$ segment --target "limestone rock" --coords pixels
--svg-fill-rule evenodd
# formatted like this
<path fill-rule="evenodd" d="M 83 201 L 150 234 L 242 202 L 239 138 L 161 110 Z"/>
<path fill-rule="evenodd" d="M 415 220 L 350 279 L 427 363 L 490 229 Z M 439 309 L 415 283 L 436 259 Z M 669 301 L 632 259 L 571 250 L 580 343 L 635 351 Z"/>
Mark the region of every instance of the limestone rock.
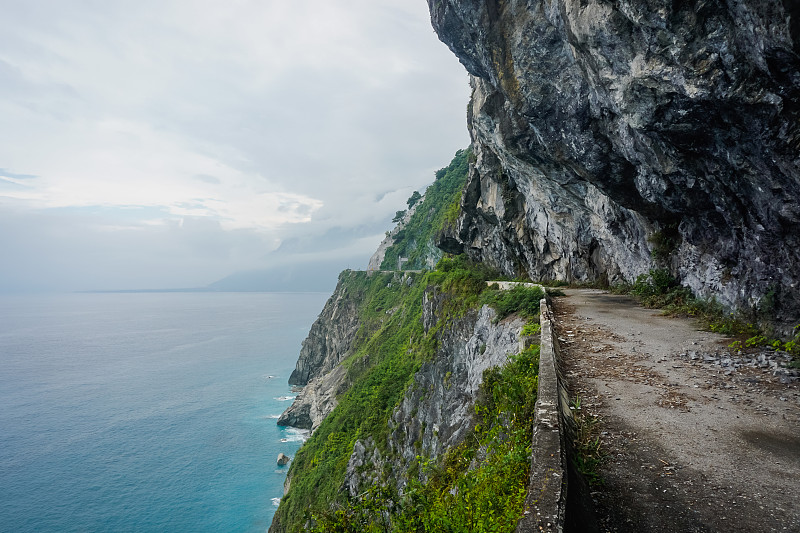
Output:
<path fill-rule="evenodd" d="M 392 245 L 397 234 L 405 228 L 419 205 L 421 205 L 424 199 L 424 195 L 422 195 L 420 200 L 408 209 L 401 219 L 393 229 L 388 232 L 386 236 L 368 262 L 368 270 L 373 271 L 380 270 L 382 264 L 384 260 L 387 249 Z"/>
<path fill-rule="evenodd" d="M 388 456 L 383 458 L 373 441 L 357 442 L 349 462 L 344 485 L 352 498 L 374 484 L 386 479 L 401 489 L 408 480 L 408 467 L 418 456 L 439 457 L 453 446 L 461 442 L 474 423 L 472 414 L 484 370 L 505 363 L 508 355 L 519 352 L 519 335 L 525 320 L 510 318 L 495 324 L 496 313 L 486 305 L 479 310 L 468 313 L 443 330 L 435 357 L 422 365 L 414 377 L 414 383 L 389 419 Z M 434 323 L 444 301 L 442 296 L 432 293 L 425 297 L 423 312 L 425 323 Z"/>
<path fill-rule="evenodd" d="M 712 296 L 733 309 L 761 312 L 786 329 L 800 318 L 800 62 L 798 58 L 798 9 L 780 0 L 708 0 L 698 3 L 667 0 L 555 0 L 535 3 L 524 0 L 428 0 L 434 29 L 470 72 L 473 92 L 467 116 L 476 159 L 462 200 L 463 214 L 456 229 L 440 239 L 444 248 L 493 264 L 508 274 L 573 281 L 629 281 L 655 267 L 667 268 L 699 295 Z"/>
<path fill-rule="evenodd" d="M 279 453 L 277 460 L 277 465 L 280 466 L 284 466 L 290 462 L 290 457 L 289 457 L 283 453 Z"/>
<path fill-rule="evenodd" d="M 277 425 L 288 426 L 314 431 L 338 403 L 336 398 L 346 387 L 347 369 L 342 366 L 338 366 L 321 377 L 313 378 L 296 397 L 291 406 L 278 418 Z"/>
<path fill-rule="evenodd" d="M 303 342 L 296 366 L 289 379 L 291 385 L 305 385 L 312 379 L 323 375 L 337 366 L 339 362 L 350 354 L 355 335 L 360 325 L 358 310 L 358 299 L 349 297 L 346 284 L 342 279 L 350 275 L 350 271 L 345 271 L 340 274 L 339 283 L 311 328 L 307 337 Z"/>

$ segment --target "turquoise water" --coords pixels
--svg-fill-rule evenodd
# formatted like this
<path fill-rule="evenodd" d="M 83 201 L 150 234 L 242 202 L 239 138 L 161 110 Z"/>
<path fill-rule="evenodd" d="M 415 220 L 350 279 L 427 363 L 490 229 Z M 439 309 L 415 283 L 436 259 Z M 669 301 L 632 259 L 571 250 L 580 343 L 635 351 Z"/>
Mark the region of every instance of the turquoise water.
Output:
<path fill-rule="evenodd" d="M 287 380 L 297 358 L 301 342 L 324 303 L 326 294 L 228 293 L 163 293 L 159 294 L 82 294 L 47 296 L 0 296 L 0 531 L 19 532 L 150 531 L 191 532 L 266 531 L 281 493 L 286 469 L 275 466 L 278 453 L 295 454 L 302 437 L 297 431 L 277 427 L 274 421 L 292 398 Z"/>

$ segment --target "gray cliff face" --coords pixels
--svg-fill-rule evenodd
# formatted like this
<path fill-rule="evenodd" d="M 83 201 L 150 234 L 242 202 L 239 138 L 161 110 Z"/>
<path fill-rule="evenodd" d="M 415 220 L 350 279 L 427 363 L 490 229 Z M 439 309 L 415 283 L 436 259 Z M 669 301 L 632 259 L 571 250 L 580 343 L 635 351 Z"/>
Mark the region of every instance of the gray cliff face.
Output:
<path fill-rule="evenodd" d="M 428 0 L 434 28 L 470 72 L 473 94 L 468 119 L 476 159 L 462 201 L 462 215 L 455 230 L 440 241 L 444 248 L 497 266 L 506 273 L 575 281 L 629 281 L 653 267 L 665 267 L 700 295 L 713 296 L 733 309 L 760 310 L 787 327 L 800 318 L 800 75 L 797 6 L 787 0 L 709 0 L 691 3 L 668 0 Z"/>
<path fill-rule="evenodd" d="M 367 269 L 370 271 L 376 271 L 380 270 L 385 257 L 387 249 L 394 244 L 394 240 L 399 232 L 403 230 L 411 219 L 418 206 L 422 204 L 425 197 L 423 193 L 420 200 L 407 210 L 405 214 L 392 230 L 390 230 L 375 252 L 370 258 Z"/>
<path fill-rule="evenodd" d="M 330 412 L 335 408 L 338 403 L 337 397 L 346 390 L 349 384 L 347 378 L 347 369 L 342 366 L 338 366 L 324 375 L 311 379 L 295 399 L 292 404 L 277 420 L 277 426 L 288 426 L 315 431 Z"/>
<path fill-rule="evenodd" d="M 350 271 L 344 271 L 340 276 L 339 283 L 311 328 L 307 337 L 303 342 L 296 366 L 289 379 L 291 385 L 305 385 L 313 378 L 320 377 L 329 372 L 351 353 L 355 336 L 360 324 L 357 299 L 349 298 L 347 286 L 342 277 L 348 276 Z"/>
<path fill-rule="evenodd" d="M 517 354 L 520 349 L 519 335 L 525 321 L 517 318 L 510 318 L 494 324 L 495 313 L 488 305 L 457 320 L 440 334 L 437 352 L 433 360 L 424 364 L 414 377 L 414 383 L 392 415 L 389 425 L 388 453 L 384 457 L 372 441 L 357 441 L 348 465 L 346 486 L 351 498 L 384 479 L 402 488 L 410 476 L 417 473 L 407 471 L 419 455 L 436 458 L 463 440 L 473 423 L 473 408 L 485 369 L 503 364 L 509 354 Z M 423 319 L 427 330 L 437 323 L 442 298 L 434 292 L 429 292 L 425 298 Z"/>

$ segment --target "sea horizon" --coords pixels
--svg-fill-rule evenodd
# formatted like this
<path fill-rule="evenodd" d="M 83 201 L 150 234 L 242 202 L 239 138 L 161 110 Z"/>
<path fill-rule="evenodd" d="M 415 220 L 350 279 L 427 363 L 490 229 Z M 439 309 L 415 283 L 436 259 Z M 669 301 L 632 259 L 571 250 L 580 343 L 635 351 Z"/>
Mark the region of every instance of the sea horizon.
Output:
<path fill-rule="evenodd" d="M 0 523 L 10 531 L 265 531 L 270 525 L 288 468 L 276 466 L 278 453 L 293 456 L 305 437 L 304 432 L 274 424 L 294 396 L 287 380 L 309 328 L 324 304 L 327 293 L 295 293 L 203 291 L 195 292 L 51 293 L 0 295 L 0 399 L 6 407 L 0 414 L 0 473 L 5 481 L 0 491 Z"/>

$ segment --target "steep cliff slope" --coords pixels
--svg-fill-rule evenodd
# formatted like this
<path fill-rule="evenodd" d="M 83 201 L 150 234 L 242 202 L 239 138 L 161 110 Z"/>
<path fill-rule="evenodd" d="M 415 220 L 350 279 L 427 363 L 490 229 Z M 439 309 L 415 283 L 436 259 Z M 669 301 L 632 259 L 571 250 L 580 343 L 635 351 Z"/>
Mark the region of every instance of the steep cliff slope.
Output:
<path fill-rule="evenodd" d="M 454 223 L 459 211 L 461 196 L 467 177 L 471 150 L 465 149 L 457 152 L 450 164 L 435 173 L 435 180 L 427 189 L 419 202 L 413 205 L 394 229 L 387 233 L 387 237 L 370 260 L 370 270 L 377 269 L 390 270 L 401 269 L 416 270 L 433 268 L 442 256 L 442 250 L 436 246 L 436 241 L 445 227 Z"/>
<path fill-rule="evenodd" d="M 351 352 L 356 333 L 361 325 L 358 304 L 359 297 L 348 292 L 356 289 L 344 282 L 351 276 L 350 271 L 345 271 L 340 274 L 337 286 L 318 317 L 312 325 L 307 337 L 303 342 L 296 366 L 289 379 L 291 385 L 305 385 L 312 379 L 323 375 L 331 370 Z"/>
<path fill-rule="evenodd" d="M 349 308 L 360 323 L 356 332 L 335 328 L 329 330 L 328 345 L 339 345 L 346 342 L 350 350 L 346 358 L 336 362 L 332 370 L 312 379 L 303 392 L 312 395 L 304 400 L 299 396 L 285 416 L 287 424 L 294 411 L 306 427 L 319 426 L 300 450 L 291 465 L 287 480 L 287 492 L 279 507 L 270 530 L 275 532 L 296 531 L 301 528 L 311 511 L 319 512 L 340 499 L 340 489 L 344 482 L 346 465 L 356 439 L 360 434 L 373 434 L 402 395 L 409 381 L 418 368 L 426 347 L 420 338 L 424 284 L 414 273 L 346 272 L 341 275 L 337 291 L 328 303 L 332 306 Z M 312 399 L 326 396 L 322 391 L 327 388 L 335 390 L 319 424 L 310 416 L 320 404 Z M 335 326 L 336 317 L 320 317 L 321 326 Z M 407 353 L 412 345 L 417 349 L 412 354 Z M 347 334 L 348 340 L 338 336 Z M 328 387 L 334 380 L 339 383 Z"/>
<path fill-rule="evenodd" d="M 385 516 L 371 508 L 377 505 L 392 509 L 393 531 L 438 531 L 431 497 L 418 482 L 434 474 L 423 464 L 440 465 L 449 451 L 467 441 L 481 443 L 456 455 L 457 468 L 449 466 L 447 476 L 437 476 L 437 483 L 448 486 L 467 474 L 495 479 L 494 484 L 483 482 L 472 485 L 481 491 L 471 496 L 451 499 L 449 489 L 436 494 L 447 499 L 437 512 L 450 505 L 484 505 L 505 513 L 504 519 L 512 528 L 518 518 L 527 477 L 530 422 L 535 396 L 535 351 L 520 360 L 508 358 L 520 351 L 519 335 L 527 319 L 537 312 L 541 292 L 534 292 L 521 299 L 517 293 L 487 287 L 486 281 L 496 274 L 463 258 L 441 260 L 438 270 L 422 274 L 407 272 L 348 272 L 341 275 L 337 298 L 356 309 L 360 323 L 347 357 L 322 376 L 312 378 L 303 393 L 311 389 L 316 399 L 297 403 L 284 416 L 293 416 L 315 429 L 290 466 L 284 495 L 271 527 L 272 532 L 297 531 L 316 524 L 316 531 L 326 531 L 341 518 L 333 509 L 359 514 L 365 501 L 372 506 L 364 516 L 370 523 Z M 484 392 L 486 414 L 482 432 L 475 429 L 475 409 L 487 370 L 511 362 L 517 365 L 523 378 L 519 386 L 509 387 L 513 379 L 499 374 L 492 380 L 499 390 Z M 513 417 L 501 402 L 510 392 L 516 395 L 511 403 L 521 411 Z M 486 303 L 496 306 L 506 314 L 525 308 L 525 318 L 513 315 L 501 319 Z M 424 507 L 404 501 L 416 495 L 427 503 L 426 512 L 417 512 Z M 429 520 L 422 530 L 408 520 Z M 374 497 L 369 491 L 376 485 L 384 492 Z M 511 420 L 520 425 L 512 433 Z M 320 409 L 329 411 L 315 418 Z"/>
<path fill-rule="evenodd" d="M 696 3 L 665 0 L 428 0 L 435 30 L 470 72 L 473 92 L 468 119 L 476 161 L 464 194 L 458 227 L 440 242 L 450 252 L 465 252 L 508 273 L 572 281 L 630 281 L 654 266 L 665 267 L 701 296 L 714 297 L 734 309 L 757 312 L 786 329 L 800 318 L 800 91 L 797 6 L 778 0 L 708 0 Z"/>
<path fill-rule="evenodd" d="M 414 284 L 415 277 L 414 273 L 368 273 L 347 270 L 341 273 L 336 289 L 327 302 L 303 343 L 296 367 L 290 377 L 289 384 L 304 385 L 294 402 L 278 419 L 277 424 L 315 430 L 323 420 L 337 405 L 337 397 L 347 391 L 350 385 L 347 370 L 341 363 L 363 349 L 371 337 L 392 319 L 400 302 L 397 295 Z"/>
<path fill-rule="evenodd" d="M 373 441 L 358 441 L 348 464 L 348 475 L 346 481 L 349 497 L 354 498 L 379 482 L 389 479 L 400 489 L 413 475 L 407 471 L 420 457 L 439 458 L 463 440 L 473 424 L 473 409 L 485 370 L 505 363 L 509 355 L 520 352 L 519 337 L 524 321 L 517 317 L 501 322 L 496 321 L 496 313 L 488 305 L 470 311 L 441 330 L 435 355 L 423 364 L 414 377 L 412 385 L 387 422 L 389 433 L 385 449 L 390 457 L 381 457 L 378 445 Z M 425 295 L 423 306 L 423 322 L 428 325 L 427 333 L 444 319 L 443 296 L 433 290 Z"/>
<path fill-rule="evenodd" d="M 357 346 L 381 325 L 390 316 L 371 313 L 370 306 L 381 305 L 372 301 L 374 294 L 367 294 L 365 285 L 358 281 L 360 274 L 350 271 L 340 274 L 337 286 L 304 341 L 295 368 L 289 379 L 289 384 L 305 386 L 288 410 L 279 418 L 278 424 L 314 430 L 337 405 L 337 396 L 348 389 L 347 375 L 339 364 L 353 353 Z M 434 181 L 422 196 L 415 192 L 417 199 L 382 243 L 369 262 L 369 271 L 391 271 L 399 269 L 399 259 L 404 258 L 402 268 L 407 270 L 430 269 L 441 259 L 443 251 L 435 247 L 435 241 L 445 225 L 453 223 L 458 213 L 462 189 L 467 178 L 468 163 L 471 152 L 467 149 L 458 151 L 449 165 L 436 172 Z M 400 276 L 387 283 L 411 284 L 413 280 L 410 276 Z"/>

